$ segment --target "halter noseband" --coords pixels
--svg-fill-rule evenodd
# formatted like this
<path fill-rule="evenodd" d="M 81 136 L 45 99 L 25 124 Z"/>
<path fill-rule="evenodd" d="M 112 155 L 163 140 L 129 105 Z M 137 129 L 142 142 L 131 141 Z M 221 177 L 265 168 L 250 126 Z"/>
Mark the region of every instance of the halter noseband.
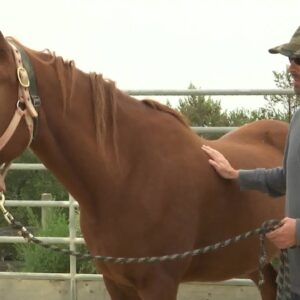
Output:
<path fill-rule="evenodd" d="M 18 89 L 18 99 L 16 105 L 16 109 L 14 114 L 8 126 L 0 138 L 0 151 L 2 150 L 12 137 L 20 122 L 24 116 L 26 122 L 29 133 L 29 139 L 27 147 L 30 145 L 34 136 L 36 128 L 34 126 L 37 119 L 38 115 L 36 108 L 40 105 L 40 99 L 37 94 L 36 84 L 32 66 L 28 57 L 25 52 L 14 43 L 10 40 L 7 40 L 13 51 L 17 69 L 16 73 L 19 84 Z M 0 194 L 5 188 L 4 178 L 9 168 L 10 162 L 5 162 L 0 170 Z M 26 67 L 25 69 L 24 64 Z"/>

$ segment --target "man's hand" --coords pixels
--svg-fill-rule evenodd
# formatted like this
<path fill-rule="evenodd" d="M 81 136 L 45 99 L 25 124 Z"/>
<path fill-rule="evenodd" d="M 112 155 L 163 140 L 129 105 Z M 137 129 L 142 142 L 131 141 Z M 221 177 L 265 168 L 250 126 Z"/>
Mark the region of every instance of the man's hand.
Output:
<path fill-rule="evenodd" d="M 208 146 L 204 145 L 203 144 L 202 148 L 208 155 L 210 157 L 209 162 L 215 169 L 220 176 L 226 179 L 237 179 L 239 175 L 237 170 L 233 168 L 225 157 L 218 151 Z"/>
<path fill-rule="evenodd" d="M 296 219 L 295 219 L 287 217 L 281 221 L 281 226 L 274 230 L 266 234 L 266 236 L 277 248 L 281 249 L 285 249 L 296 245 Z"/>

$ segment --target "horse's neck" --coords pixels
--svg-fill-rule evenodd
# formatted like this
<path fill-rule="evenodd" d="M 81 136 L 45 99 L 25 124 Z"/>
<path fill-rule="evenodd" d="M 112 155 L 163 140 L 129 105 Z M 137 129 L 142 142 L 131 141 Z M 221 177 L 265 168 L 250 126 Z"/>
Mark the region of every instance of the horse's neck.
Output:
<path fill-rule="evenodd" d="M 49 80 L 47 85 L 44 81 L 40 90 L 42 103 L 39 115 L 39 122 L 37 140 L 32 144 L 32 149 L 49 170 L 53 172 L 54 174 L 76 198 L 80 198 L 84 197 L 83 193 L 92 185 L 100 187 L 99 179 L 101 172 L 105 172 L 105 166 L 102 160 L 103 155 L 99 149 L 99 144 L 97 144 L 95 126 L 93 114 L 92 93 L 88 75 L 79 72 L 76 85 L 74 89 L 74 96 L 64 112 L 62 102 L 62 95 L 56 91 L 60 91 L 60 87 L 57 79 Z M 43 78 L 43 74 L 37 74 L 37 78 Z M 96 169 L 99 176 L 95 176 Z"/>

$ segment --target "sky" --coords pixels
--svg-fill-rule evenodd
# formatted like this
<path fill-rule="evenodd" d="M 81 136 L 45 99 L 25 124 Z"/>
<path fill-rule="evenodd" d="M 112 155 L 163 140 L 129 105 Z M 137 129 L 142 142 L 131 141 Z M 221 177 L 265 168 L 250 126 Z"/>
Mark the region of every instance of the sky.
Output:
<path fill-rule="evenodd" d="M 276 88 L 272 71 L 284 71 L 288 62 L 284 56 L 269 54 L 267 49 L 289 41 L 292 35 L 300 24 L 300 0 L 294 0 L 80 0 L 19 0 L 11 0 L 2 2 L 0 11 L 1 29 L 4 36 L 12 36 L 28 47 L 37 50 L 49 49 L 69 60 L 74 60 L 78 68 L 84 71 L 101 73 L 104 77 L 115 81 L 118 87 L 125 90 L 146 89 L 187 89 L 190 83 L 200 89 L 272 89 Z M 263 105 L 263 97 L 213 96 L 213 99 L 220 100 L 224 109 L 247 108 L 256 108 Z M 173 99 L 165 95 L 172 103 Z"/>

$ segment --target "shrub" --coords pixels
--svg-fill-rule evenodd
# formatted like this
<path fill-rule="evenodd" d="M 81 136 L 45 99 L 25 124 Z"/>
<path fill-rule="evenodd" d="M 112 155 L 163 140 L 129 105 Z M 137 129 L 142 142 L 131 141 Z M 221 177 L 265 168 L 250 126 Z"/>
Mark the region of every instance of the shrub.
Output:
<path fill-rule="evenodd" d="M 18 259 L 24 261 L 23 271 L 28 272 L 49 272 L 47 273 L 56 272 L 68 272 L 69 268 L 69 260 L 68 256 L 62 253 L 56 252 L 51 251 L 40 246 L 33 244 L 16 244 L 17 255 Z M 51 236 L 64 237 L 68 236 L 68 225 L 66 217 L 62 209 L 58 208 L 49 209 L 49 213 L 47 216 L 47 226 L 43 229 L 35 214 L 33 213 L 32 209 L 29 208 L 27 209 L 28 217 L 31 227 L 38 228 L 34 234 L 40 236 Z"/>

